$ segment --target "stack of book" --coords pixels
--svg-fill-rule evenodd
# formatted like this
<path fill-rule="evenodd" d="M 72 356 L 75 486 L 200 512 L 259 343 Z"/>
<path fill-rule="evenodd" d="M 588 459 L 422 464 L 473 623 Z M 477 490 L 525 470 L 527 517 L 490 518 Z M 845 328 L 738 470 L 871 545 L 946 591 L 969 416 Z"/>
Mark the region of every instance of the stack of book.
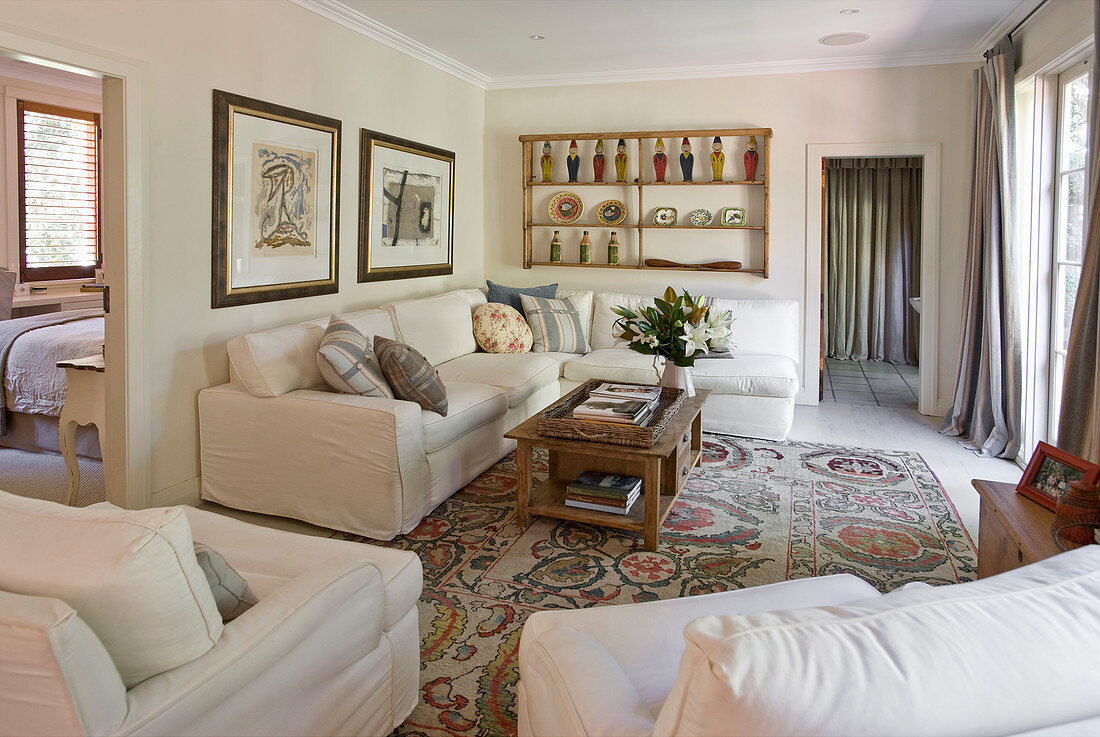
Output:
<path fill-rule="evenodd" d="M 609 474 L 587 471 L 566 487 L 565 506 L 625 515 L 627 515 L 640 494 L 642 479 L 637 477 Z"/>
<path fill-rule="evenodd" d="M 661 391 L 659 387 L 639 385 L 610 383 L 605 382 L 591 392 L 587 400 L 573 409 L 574 419 L 623 424 L 645 427 L 651 421 L 661 396 Z"/>

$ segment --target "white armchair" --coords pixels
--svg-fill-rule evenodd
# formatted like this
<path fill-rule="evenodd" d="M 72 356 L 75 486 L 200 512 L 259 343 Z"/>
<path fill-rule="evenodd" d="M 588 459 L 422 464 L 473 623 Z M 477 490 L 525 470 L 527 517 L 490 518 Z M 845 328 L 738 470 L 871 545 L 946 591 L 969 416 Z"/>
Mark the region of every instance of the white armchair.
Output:
<path fill-rule="evenodd" d="M 186 509 L 194 538 L 217 550 L 247 580 L 260 602 L 226 625 L 218 641 L 200 657 L 126 688 L 104 644 L 71 606 L 56 598 L 0 592 L 0 735 L 116 734 L 121 735 L 338 735 L 388 734 L 406 718 L 418 698 L 419 642 L 416 603 L 422 584 L 420 562 L 412 553 L 261 528 L 202 510 Z"/>

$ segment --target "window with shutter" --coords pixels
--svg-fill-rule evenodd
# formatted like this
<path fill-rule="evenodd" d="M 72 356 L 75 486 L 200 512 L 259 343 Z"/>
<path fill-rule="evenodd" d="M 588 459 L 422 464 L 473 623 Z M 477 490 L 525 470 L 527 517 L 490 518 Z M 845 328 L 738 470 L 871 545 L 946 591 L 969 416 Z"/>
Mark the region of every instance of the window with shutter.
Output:
<path fill-rule="evenodd" d="M 99 216 L 99 114 L 20 100 L 18 104 L 18 130 L 21 276 L 24 281 L 37 281 L 91 277 L 101 263 Z"/>

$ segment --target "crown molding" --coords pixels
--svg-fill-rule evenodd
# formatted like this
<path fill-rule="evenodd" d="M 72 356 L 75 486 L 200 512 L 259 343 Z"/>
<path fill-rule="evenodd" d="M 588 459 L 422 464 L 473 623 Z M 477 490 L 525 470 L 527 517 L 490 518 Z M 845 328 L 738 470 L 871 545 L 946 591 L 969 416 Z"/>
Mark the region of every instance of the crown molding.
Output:
<path fill-rule="evenodd" d="M 969 48 L 956 50 L 817 59 L 809 59 L 724 65 L 644 69 L 613 72 L 581 73 L 576 74 L 500 77 L 491 79 L 487 86 L 488 90 L 558 86 L 621 83 L 727 77 L 754 76 L 852 70 L 893 67 L 967 63 L 979 62 L 982 58 L 981 53 Z"/>
<path fill-rule="evenodd" d="M 1006 34 L 1027 18 L 1047 0 L 1020 0 L 1017 4 L 984 34 L 976 43 L 973 48 L 976 53 L 982 54 L 993 46 Z"/>
<path fill-rule="evenodd" d="M 490 81 L 489 77 L 351 8 L 336 0 L 290 0 L 292 3 L 392 48 L 398 51 L 482 89 L 486 89 Z"/>

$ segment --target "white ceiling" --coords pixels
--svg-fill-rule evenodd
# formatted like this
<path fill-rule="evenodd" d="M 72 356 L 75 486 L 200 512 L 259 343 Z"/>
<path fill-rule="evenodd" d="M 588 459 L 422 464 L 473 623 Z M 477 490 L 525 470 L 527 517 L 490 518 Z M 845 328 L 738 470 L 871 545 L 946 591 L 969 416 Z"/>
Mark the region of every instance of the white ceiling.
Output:
<path fill-rule="evenodd" d="M 619 80 L 687 77 L 970 61 L 1039 4 L 1040 0 L 293 0 L 346 24 L 476 83 L 490 88 Z M 843 32 L 867 33 L 871 39 L 858 45 L 831 47 L 816 43 L 821 36 Z M 860 8 L 857 14 L 840 14 L 844 8 Z M 546 41 L 530 40 L 532 34 L 546 35 Z"/>

